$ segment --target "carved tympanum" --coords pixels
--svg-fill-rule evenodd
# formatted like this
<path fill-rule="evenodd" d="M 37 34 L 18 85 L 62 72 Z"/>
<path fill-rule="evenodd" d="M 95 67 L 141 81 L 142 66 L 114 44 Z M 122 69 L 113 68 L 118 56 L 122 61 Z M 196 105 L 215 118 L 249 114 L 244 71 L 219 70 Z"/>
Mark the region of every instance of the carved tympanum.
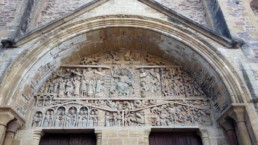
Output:
<path fill-rule="evenodd" d="M 210 89 L 214 79 L 210 77 L 202 82 L 204 82 L 200 88 L 195 80 L 182 70 L 181 67 L 162 60 L 143 51 L 132 50 L 110 51 L 83 58 L 79 64 L 72 64 L 61 66 L 42 87 L 37 95 L 35 96 L 34 113 L 31 118 L 31 127 L 56 127 L 69 128 L 92 127 L 101 126 L 105 127 L 120 126 L 141 126 L 150 125 L 155 126 L 188 125 L 211 125 L 210 117 L 209 100 L 205 95 L 201 88 Z"/>

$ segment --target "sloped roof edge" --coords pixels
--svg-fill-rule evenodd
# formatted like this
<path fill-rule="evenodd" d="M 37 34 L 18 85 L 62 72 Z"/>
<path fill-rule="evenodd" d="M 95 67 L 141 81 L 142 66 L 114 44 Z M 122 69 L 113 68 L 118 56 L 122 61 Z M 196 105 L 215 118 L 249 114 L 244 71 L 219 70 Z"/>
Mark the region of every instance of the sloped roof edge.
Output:
<path fill-rule="evenodd" d="M 43 34 L 54 28 L 63 24 L 75 18 L 75 17 L 80 15 L 87 11 L 88 11 L 110 0 L 94 0 L 80 7 L 72 12 L 61 17 L 46 24 L 33 30 L 26 33 L 20 37 L 14 39 L 15 42 L 17 42 L 27 37 L 32 37 L 28 39 L 26 40 L 30 40 L 38 36 L 39 35 Z M 32 35 L 33 34 L 35 35 Z"/>
<path fill-rule="evenodd" d="M 152 8 L 169 17 L 171 18 L 167 21 L 172 21 L 175 23 L 181 24 L 186 26 L 198 32 L 227 47 L 232 48 L 237 48 L 241 46 L 242 46 L 243 42 L 237 40 L 226 38 L 219 34 L 211 30 L 192 20 L 180 14 L 173 10 L 168 8 L 153 0 L 138 0 L 138 1 L 143 3 Z M 50 22 L 38 28 L 33 30 L 18 38 L 13 39 L 18 44 L 20 44 L 19 41 L 20 41 L 25 38 L 26 38 L 27 41 L 33 39 L 38 36 L 43 34 L 54 28 L 63 24 L 71 20 L 87 11 L 88 11 L 104 3 L 110 1 L 108 0 L 94 0 L 82 6 L 71 13 L 68 14 L 56 20 Z"/>
<path fill-rule="evenodd" d="M 203 26 L 200 24 L 186 17 L 167 7 L 166 7 L 159 3 L 154 0 L 137 0 L 162 13 L 170 17 L 171 19 L 168 21 L 173 21 L 180 24 L 184 25 L 204 35 L 221 44 L 230 48 L 237 48 L 242 46 L 243 45 L 243 41 L 224 37 L 223 36 L 208 28 Z"/>

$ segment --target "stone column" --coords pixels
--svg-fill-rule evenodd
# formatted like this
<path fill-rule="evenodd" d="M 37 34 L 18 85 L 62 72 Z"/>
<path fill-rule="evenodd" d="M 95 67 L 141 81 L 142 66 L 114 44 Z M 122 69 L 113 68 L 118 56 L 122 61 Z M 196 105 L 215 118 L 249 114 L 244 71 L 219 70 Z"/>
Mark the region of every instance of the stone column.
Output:
<path fill-rule="evenodd" d="M 97 141 L 97 145 L 101 145 L 102 141 L 102 130 L 95 130 L 96 137 Z"/>
<path fill-rule="evenodd" d="M 5 137 L 6 127 L 9 122 L 14 119 L 14 117 L 11 113 L 7 112 L 2 112 L 4 113 L 0 113 L 0 145 L 2 145 Z"/>
<path fill-rule="evenodd" d="M 144 132 L 144 141 L 146 145 L 149 145 L 149 137 L 151 130 L 152 129 L 145 129 Z"/>
<path fill-rule="evenodd" d="M 223 128 L 224 128 L 227 138 L 229 145 L 238 145 L 237 138 L 235 132 L 235 131 L 233 123 L 235 122 L 230 122 L 229 120 L 225 120 L 225 119 L 220 122 L 220 123 Z"/>
<path fill-rule="evenodd" d="M 238 131 L 238 136 L 239 144 L 244 145 L 252 145 L 249 133 L 247 129 L 247 128 L 244 115 L 245 113 L 245 107 L 243 106 L 237 106 L 233 108 L 229 114 L 230 117 L 234 120 L 236 125 L 236 129 L 234 129 Z"/>
<path fill-rule="evenodd" d="M 3 145 L 12 145 L 14 138 L 15 135 L 17 130 L 22 126 L 22 123 L 20 121 L 14 120 L 12 121 L 9 123 L 8 123 L 6 132 L 5 139 Z"/>
<path fill-rule="evenodd" d="M 201 137 L 203 145 L 210 145 L 209 135 L 207 130 L 205 129 L 200 129 L 199 133 L 197 134 Z"/>
<path fill-rule="evenodd" d="M 39 145 L 40 141 L 40 140 L 43 135 L 42 131 L 35 131 L 33 135 L 33 139 L 31 145 Z"/>

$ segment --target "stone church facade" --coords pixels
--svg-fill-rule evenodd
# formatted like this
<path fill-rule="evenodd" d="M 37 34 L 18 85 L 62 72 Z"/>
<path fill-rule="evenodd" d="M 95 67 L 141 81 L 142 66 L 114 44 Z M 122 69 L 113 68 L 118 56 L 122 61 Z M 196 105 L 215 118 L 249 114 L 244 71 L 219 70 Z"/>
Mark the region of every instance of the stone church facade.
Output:
<path fill-rule="evenodd" d="M 153 0 L 0 0 L 0 36 L 1 40 L 0 59 L 0 145 L 45 145 L 54 135 L 85 134 L 93 135 L 96 145 L 157 145 L 154 141 L 157 133 L 180 135 L 184 139 L 189 138 L 189 133 L 199 140 L 201 145 L 258 145 L 258 68 L 258 0 Z"/>

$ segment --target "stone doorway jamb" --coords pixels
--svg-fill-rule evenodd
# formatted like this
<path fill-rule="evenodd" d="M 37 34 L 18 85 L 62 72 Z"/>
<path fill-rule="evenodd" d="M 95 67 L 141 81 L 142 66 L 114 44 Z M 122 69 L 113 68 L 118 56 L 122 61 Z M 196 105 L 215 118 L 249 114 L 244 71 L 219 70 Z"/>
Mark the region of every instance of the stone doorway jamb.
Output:
<path fill-rule="evenodd" d="M 247 128 L 245 116 L 245 111 L 246 113 L 245 107 L 246 109 L 245 105 L 240 104 L 238 105 L 232 105 L 218 120 L 219 124 L 223 127 L 227 135 L 228 140 L 230 144 L 231 145 L 237 145 L 235 138 L 235 135 L 238 140 L 238 144 L 245 145 L 252 145 L 251 138 Z M 233 122 L 230 122 L 230 120 L 233 120 Z"/>
<path fill-rule="evenodd" d="M 9 125 L 10 126 L 8 123 L 13 120 L 17 120 L 20 124 L 21 127 L 24 123 L 25 122 L 23 118 L 18 115 L 11 107 L 4 107 L 0 106 L 0 143 L 1 145 L 3 144 L 6 137 L 6 132 L 8 128 Z M 11 128 L 9 126 L 9 128 L 10 130 Z M 11 135 L 9 134 L 7 133 L 7 135 Z M 15 133 L 17 131 L 16 129 Z"/>
<path fill-rule="evenodd" d="M 210 145 L 209 133 L 208 132 L 206 129 L 200 129 L 198 133 L 197 134 L 201 137 L 202 143 L 204 145 Z"/>

